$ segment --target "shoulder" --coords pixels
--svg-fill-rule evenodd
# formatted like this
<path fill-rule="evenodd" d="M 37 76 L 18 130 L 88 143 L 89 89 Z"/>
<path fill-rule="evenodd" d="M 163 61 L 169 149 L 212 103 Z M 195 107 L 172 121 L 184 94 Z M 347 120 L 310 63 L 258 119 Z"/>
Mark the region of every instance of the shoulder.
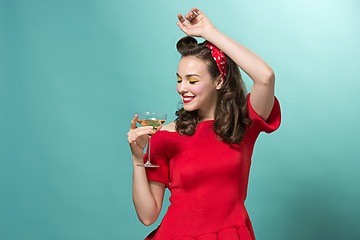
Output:
<path fill-rule="evenodd" d="M 159 129 L 161 130 L 159 131 L 164 130 L 171 132 L 176 132 L 176 127 L 175 129 L 176 125 L 175 122 L 172 122 L 168 124 L 161 127 L 163 128 Z"/>
<path fill-rule="evenodd" d="M 175 129 L 175 123 L 173 122 L 166 125 L 162 125 L 160 129 L 154 133 L 151 137 L 151 150 L 153 154 L 157 154 L 160 155 L 164 154 L 165 151 L 166 153 L 166 146 L 168 143 L 168 137 L 169 132 L 176 132 Z"/>
<path fill-rule="evenodd" d="M 265 114 L 268 115 L 265 119 L 259 115 L 255 109 L 253 108 L 253 104 L 250 100 L 250 95 L 251 97 L 254 95 L 249 93 L 248 96 L 248 106 L 247 104 L 248 110 L 249 118 L 253 121 L 252 128 L 256 128 L 260 131 L 263 131 L 267 133 L 270 133 L 274 131 L 279 128 L 281 121 L 281 114 L 280 105 L 278 99 L 274 96 L 272 96 L 273 100 L 272 108 L 270 114 Z"/>

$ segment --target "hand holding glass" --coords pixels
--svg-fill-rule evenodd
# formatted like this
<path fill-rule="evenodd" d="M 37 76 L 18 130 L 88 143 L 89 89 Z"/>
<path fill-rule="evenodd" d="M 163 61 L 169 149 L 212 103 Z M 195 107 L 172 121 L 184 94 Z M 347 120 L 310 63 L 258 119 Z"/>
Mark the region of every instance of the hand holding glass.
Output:
<path fill-rule="evenodd" d="M 167 115 L 164 113 L 157 113 L 143 112 L 139 112 L 141 113 L 137 113 L 138 117 L 138 123 L 142 125 L 143 126 L 152 126 L 153 128 L 152 132 L 149 134 L 148 145 L 148 158 L 146 163 L 144 164 L 137 164 L 137 166 L 150 167 L 159 167 L 161 166 L 151 164 L 150 159 L 150 152 L 151 136 L 155 133 L 157 132 L 160 127 L 166 120 Z"/>

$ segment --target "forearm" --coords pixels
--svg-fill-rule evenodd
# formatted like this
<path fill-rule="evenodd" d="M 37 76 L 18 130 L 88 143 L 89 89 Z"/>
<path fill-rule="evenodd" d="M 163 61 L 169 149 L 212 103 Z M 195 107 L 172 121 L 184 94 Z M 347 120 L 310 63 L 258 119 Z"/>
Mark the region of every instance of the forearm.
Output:
<path fill-rule="evenodd" d="M 253 52 L 247 48 L 224 34 L 214 27 L 205 34 L 204 38 L 212 43 L 220 49 L 232 59 L 252 80 L 257 83 L 267 83 L 268 81 L 273 79 L 274 74 L 272 68 L 262 59 Z"/>
<path fill-rule="evenodd" d="M 142 167 L 135 165 L 141 161 L 139 160 L 133 159 L 133 189 L 132 187 L 133 202 L 138 216 L 141 222 L 147 226 L 152 224 L 157 219 L 158 215 L 158 209 L 156 201 L 150 189 L 150 186 L 147 177 L 145 167 Z"/>

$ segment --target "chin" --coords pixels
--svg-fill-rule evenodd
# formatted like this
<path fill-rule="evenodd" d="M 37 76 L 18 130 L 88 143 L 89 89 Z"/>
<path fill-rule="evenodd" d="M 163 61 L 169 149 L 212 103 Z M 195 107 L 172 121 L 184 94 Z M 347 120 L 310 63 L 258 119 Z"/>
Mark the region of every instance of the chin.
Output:
<path fill-rule="evenodd" d="M 189 111 L 189 112 L 197 110 L 197 109 L 198 108 L 194 107 L 183 105 L 183 107 L 185 111 Z"/>

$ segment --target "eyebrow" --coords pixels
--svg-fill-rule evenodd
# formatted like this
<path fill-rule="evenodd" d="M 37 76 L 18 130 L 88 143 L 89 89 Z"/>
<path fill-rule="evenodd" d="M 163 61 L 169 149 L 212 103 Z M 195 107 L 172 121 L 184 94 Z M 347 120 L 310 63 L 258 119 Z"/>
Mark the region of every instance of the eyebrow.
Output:
<path fill-rule="evenodd" d="M 187 73 L 186 78 L 189 78 L 193 76 L 200 77 L 200 75 L 194 74 L 188 74 Z M 181 77 L 177 72 L 176 74 L 180 79 Z"/>

